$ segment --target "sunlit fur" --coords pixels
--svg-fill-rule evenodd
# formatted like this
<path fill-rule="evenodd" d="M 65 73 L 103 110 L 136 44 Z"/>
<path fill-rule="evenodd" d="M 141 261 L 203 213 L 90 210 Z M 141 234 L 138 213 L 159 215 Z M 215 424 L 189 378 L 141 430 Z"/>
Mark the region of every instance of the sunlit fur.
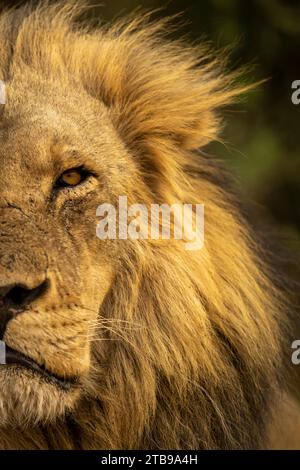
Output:
<path fill-rule="evenodd" d="M 116 202 L 118 194 L 127 194 L 129 202 L 205 203 L 205 245 L 201 251 L 186 251 L 182 241 L 164 241 L 154 240 L 97 242 L 97 250 L 83 243 L 79 257 L 70 255 L 70 267 L 75 266 L 81 254 L 97 261 L 98 251 L 106 261 L 114 257 L 113 279 L 103 301 L 99 306 L 96 334 L 90 336 L 91 359 L 81 378 L 80 390 L 69 398 L 54 387 L 22 373 L 19 382 L 1 380 L 0 403 L 8 417 L 0 435 L 2 448 L 153 448 L 222 448 L 258 448 L 267 446 L 266 426 L 279 395 L 282 372 L 282 345 L 285 341 L 286 307 L 280 293 L 271 281 L 253 232 L 249 230 L 232 197 L 218 182 L 223 180 L 222 170 L 200 152 L 203 146 L 218 138 L 221 126 L 219 109 L 232 102 L 244 89 L 235 82 L 236 77 L 225 70 L 223 58 L 212 58 L 206 47 L 190 46 L 164 37 L 169 25 L 167 21 L 152 22 L 145 16 L 91 29 L 73 24 L 83 8 L 69 4 L 49 6 L 44 3 L 39 9 L 23 8 L 3 13 L 0 19 L 0 78 L 6 82 L 13 101 L 13 84 L 22 81 L 25 95 L 34 100 L 37 83 L 49 90 L 47 99 L 60 100 L 62 116 L 72 117 L 72 102 L 68 105 L 68 93 L 78 97 L 79 106 L 73 109 L 83 117 L 93 102 L 100 102 L 116 135 L 106 141 L 113 154 L 102 172 L 114 174 L 116 183 L 110 183 Z M 30 317 L 33 331 L 35 321 L 43 321 L 43 334 L 52 336 L 50 320 L 41 307 L 39 316 Z M 102 282 L 101 268 L 97 265 L 97 274 L 86 274 L 95 291 Z M 96 136 L 106 132 L 96 115 L 88 130 Z M 18 324 L 14 323 L 8 331 L 8 339 L 16 341 Z M 83 127 L 77 141 L 86 146 L 90 143 Z M 76 320 L 80 307 L 78 301 L 71 317 Z M 64 275 L 65 265 L 62 269 L 60 283 L 72 278 Z M 27 385 L 29 393 L 23 402 L 23 389 Z M 14 430 L 26 422 L 21 433 Z"/>

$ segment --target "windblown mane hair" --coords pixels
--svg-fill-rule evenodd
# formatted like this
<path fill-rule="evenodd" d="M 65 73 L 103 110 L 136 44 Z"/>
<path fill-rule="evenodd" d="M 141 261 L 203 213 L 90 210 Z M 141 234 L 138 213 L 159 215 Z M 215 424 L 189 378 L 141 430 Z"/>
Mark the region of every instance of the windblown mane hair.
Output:
<path fill-rule="evenodd" d="M 11 10 L 3 13 L 0 19 L 0 79 L 7 81 L 16 76 L 25 81 L 27 75 L 76 87 L 79 93 L 87 93 L 105 104 L 115 128 L 138 164 L 142 183 L 137 181 L 136 192 L 128 197 L 133 201 L 205 204 L 205 244 L 201 251 L 187 251 L 181 242 L 139 241 L 125 244 L 119 271 L 99 313 L 114 325 L 110 331 L 98 332 L 114 341 L 93 344 L 94 370 L 84 384 L 85 392 L 72 415 L 53 423 L 26 431 L 18 439 L 35 448 L 200 448 L 204 449 L 257 448 L 265 445 L 265 426 L 278 390 L 282 369 L 282 343 L 285 337 L 285 306 L 280 292 L 271 279 L 254 235 L 248 227 L 231 193 L 218 183 L 223 177 L 221 169 L 201 152 L 202 147 L 218 138 L 221 126 L 219 109 L 232 102 L 244 89 L 236 84 L 234 74 L 226 73 L 224 58 L 213 58 L 206 47 L 186 46 L 180 41 L 169 40 L 164 33 L 169 21 L 152 22 L 147 15 L 119 21 L 110 26 L 89 27 L 78 25 L 77 18 L 85 9 L 69 3 Z"/>

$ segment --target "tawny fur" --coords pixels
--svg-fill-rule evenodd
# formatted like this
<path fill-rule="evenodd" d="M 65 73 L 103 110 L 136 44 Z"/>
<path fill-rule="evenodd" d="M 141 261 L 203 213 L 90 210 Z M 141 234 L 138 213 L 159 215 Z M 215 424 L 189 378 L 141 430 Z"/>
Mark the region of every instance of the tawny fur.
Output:
<path fill-rule="evenodd" d="M 103 187 L 99 184 L 88 201 L 82 196 L 78 203 L 59 202 L 64 211 L 64 219 L 51 215 L 50 221 L 43 220 L 45 192 L 26 179 L 27 190 L 35 201 L 32 207 L 24 192 L 19 196 L 27 167 L 19 173 L 14 164 L 6 188 L 14 181 L 12 190 L 1 189 L 3 220 L 13 204 L 17 215 L 21 210 L 33 217 L 24 224 L 32 235 L 17 243 L 34 258 L 53 235 L 53 242 L 48 250 L 48 273 L 55 287 L 41 303 L 10 322 L 5 337 L 7 343 L 26 352 L 54 372 L 79 376 L 80 386 L 69 395 L 27 373 L 0 370 L 0 412 L 3 424 L 0 434 L 1 448 L 68 449 L 196 448 L 203 449 L 261 448 L 269 445 L 267 427 L 282 390 L 283 348 L 289 348 L 286 338 L 286 304 L 282 294 L 272 281 L 253 233 L 249 230 L 231 195 L 216 182 L 222 178 L 221 170 L 201 154 L 201 148 L 219 136 L 221 124 L 218 112 L 220 108 L 231 103 L 244 89 L 234 84 L 234 75 L 226 73 L 223 61 L 211 58 L 205 47 L 192 47 L 164 38 L 165 21 L 151 23 L 145 16 L 90 30 L 74 23 L 82 8 L 69 4 L 7 11 L 0 18 L 0 78 L 7 83 L 8 101 L 1 111 L 2 156 L 8 169 L 13 155 L 28 159 L 29 166 L 43 154 L 44 162 L 63 152 L 63 143 L 56 144 L 48 158 L 48 126 L 55 125 L 63 140 L 69 130 L 103 173 Z M 186 251 L 183 242 L 154 240 L 100 241 L 95 238 L 95 202 L 116 202 L 118 194 L 127 194 L 129 203 L 203 203 L 205 207 L 205 245 L 201 251 Z M 29 269 L 21 257 L 12 272 Z M 4 241 L 2 252 L 15 249 Z M 36 332 L 32 339 L 21 331 Z M 75 127 L 79 115 L 83 126 Z M 100 157 L 97 141 L 102 138 Z M 8 271 L 2 263 L 4 279 Z M 39 236 L 35 227 L 43 227 Z M 91 229 L 79 228 L 86 223 Z M 100 314 L 89 316 L 89 310 Z"/>

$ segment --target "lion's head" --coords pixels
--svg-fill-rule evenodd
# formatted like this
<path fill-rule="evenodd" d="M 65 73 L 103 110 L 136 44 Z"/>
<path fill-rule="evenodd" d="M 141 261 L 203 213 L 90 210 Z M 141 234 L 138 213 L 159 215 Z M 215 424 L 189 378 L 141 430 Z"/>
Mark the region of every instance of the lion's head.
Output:
<path fill-rule="evenodd" d="M 269 280 L 253 239 L 231 197 L 220 186 L 221 170 L 197 150 L 217 137 L 220 125 L 216 111 L 233 100 L 242 90 L 232 84 L 233 77 L 224 73 L 222 61 L 211 59 L 205 49 L 189 47 L 162 38 L 163 24 L 147 23 L 147 17 L 90 31 L 76 26 L 77 7 L 67 5 L 5 12 L 0 19 L 0 77 L 6 85 L 6 104 L 0 108 L 0 233 L 1 337 L 7 345 L 7 365 L 0 366 L 0 422 L 5 428 L 4 441 L 16 427 L 22 426 L 24 441 L 6 446 L 111 448 L 152 447 L 249 447 L 259 445 L 264 434 L 264 421 L 275 389 L 281 362 L 279 317 L 281 309 L 280 296 Z M 129 203 L 205 203 L 205 247 L 199 252 L 185 250 L 182 241 L 146 240 L 99 240 L 96 236 L 96 207 L 106 201 L 116 206 L 119 195 L 127 195 Z"/>

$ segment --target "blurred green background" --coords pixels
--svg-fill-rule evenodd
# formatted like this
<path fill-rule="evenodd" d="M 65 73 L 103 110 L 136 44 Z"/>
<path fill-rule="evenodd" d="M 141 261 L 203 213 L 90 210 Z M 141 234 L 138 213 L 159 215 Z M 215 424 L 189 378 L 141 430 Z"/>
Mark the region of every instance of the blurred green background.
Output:
<path fill-rule="evenodd" d="M 268 79 L 230 111 L 225 112 L 227 126 L 224 133 L 226 145 L 215 143 L 207 150 L 211 154 L 223 158 L 232 169 L 246 198 L 250 199 L 263 209 L 266 216 L 275 223 L 279 236 L 284 238 L 294 254 L 300 252 L 300 105 L 293 105 L 291 99 L 292 90 L 291 85 L 294 80 L 300 80 L 300 0 L 252 0 L 248 1 L 236 0 L 142 0 L 92 0 L 88 2 L 95 6 L 88 15 L 110 21 L 138 8 L 145 10 L 161 8 L 154 16 L 172 15 L 181 12 L 185 25 L 180 27 L 177 32 L 179 37 L 186 33 L 192 41 L 208 40 L 217 48 L 228 46 L 232 47 L 231 66 L 233 68 L 248 64 L 252 66 L 250 77 L 254 82 L 263 79 Z M 4 5 L 27 2 L 0 1 Z"/>

